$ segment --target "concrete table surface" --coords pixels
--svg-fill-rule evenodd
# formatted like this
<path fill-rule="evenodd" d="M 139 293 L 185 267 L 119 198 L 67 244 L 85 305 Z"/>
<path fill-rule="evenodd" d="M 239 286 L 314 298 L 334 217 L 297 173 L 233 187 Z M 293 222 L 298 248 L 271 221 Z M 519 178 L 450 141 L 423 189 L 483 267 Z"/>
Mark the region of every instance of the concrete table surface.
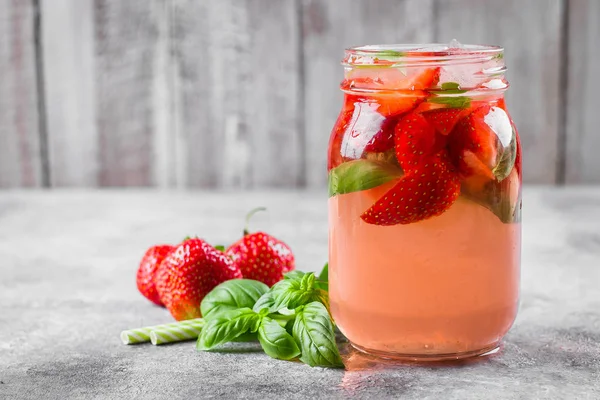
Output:
<path fill-rule="evenodd" d="M 279 191 L 233 193 L 219 192 L 167 192 L 136 190 L 0 192 L 0 399 L 133 398 L 346 398 L 471 399 L 600 399 L 600 188 L 553 188 L 527 187 L 524 198 L 522 293 L 519 315 L 500 352 L 492 356 L 458 364 L 420 366 L 378 361 L 344 348 L 347 370 L 327 370 L 268 358 L 252 344 L 239 345 L 221 353 L 198 353 L 192 341 L 164 346 L 141 345 L 125 346 L 119 341 L 120 330 L 171 321 L 167 312 L 145 300 L 135 289 L 135 270 L 146 247 L 156 242 L 173 242 L 194 233 L 216 243 L 229 243 L 240 235 L 246 210 L 264 204 L 270 211 L 256 216 L 251 228 L 265 229 L 288 242 L 296 252 L 299 270 L 319 270 L 327 257 L 326 193 Z"/>

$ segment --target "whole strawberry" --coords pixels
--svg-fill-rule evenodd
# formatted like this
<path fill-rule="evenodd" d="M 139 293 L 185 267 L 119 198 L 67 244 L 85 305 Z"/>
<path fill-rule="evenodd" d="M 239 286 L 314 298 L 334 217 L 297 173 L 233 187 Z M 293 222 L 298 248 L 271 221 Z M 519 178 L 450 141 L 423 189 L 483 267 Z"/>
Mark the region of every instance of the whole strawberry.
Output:
<path fill-rule="evenodd" d="M 262 232 L 249 233 L 246 227 L 242 239 L 232 245 L 226 250 L 225 254 L 233 260 L 234 265 L 240 269 L 244 278 L 257 280 L 271 286 L 283 279 L 283 274 L 294 269 L 295 265 L 294 257 L 290 248 L 283 242 L 266 233 Z M 257 208 L 249 213 L 247 217 L 247 222 L 255 212 L 265 210 L 264 208 Z"/>
<path fill-rule="evenodd" d="M 155 276 L 159 265 L 164 259 L 175 247 L 170 245 L 157 245 L 149 248 L 143 256 L 138 269 L 136 277 L 137 286 L 140 293 L 149 300 L 156 304 L 156 305 L 163 306 L 155 285 Z"/>
<path fill-rule="evenodd" d="M 155 280 L 160 299 L 172 315 L 177 321 L 201 317 L 200 304 L 205 295 L 220 283 L 232 279 L 243 278 L 239 268 L 223 253 L 201 239 L 193 238 L 186 240 L 178 246 L 163 260 L 158 269 Z"/>

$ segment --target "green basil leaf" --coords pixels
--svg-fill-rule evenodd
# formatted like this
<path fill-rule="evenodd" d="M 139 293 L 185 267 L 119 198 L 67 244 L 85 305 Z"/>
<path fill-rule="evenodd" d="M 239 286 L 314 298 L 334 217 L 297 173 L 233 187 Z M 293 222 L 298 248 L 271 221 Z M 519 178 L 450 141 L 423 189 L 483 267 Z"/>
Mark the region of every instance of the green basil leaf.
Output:
<path fill-rule="evenodd" d="M 303 272 L 298 270 L 294 270 L 284 274 L 284 279 L 300 279 L 306 274 Z"/>
<path fill-rule="evenodd" d="M 381 185 L 392 180 L 402 177 L 402 170 L 396 166 L 388 163 L 382 163 L 364 159 L 360 159 L 344 163 L 330 170 L 329 175 L 329 197 L 337 195 L 370 189 Z"/>
<path fill-rule="evenodd" d="M 326 263 L 321 271 L 319 275 L 318 280 L 322 282 L 328 282 L 328 263 Z"/>
<path fill-rule="evenodd" d="M 210 319 L 212 316 L 222 312 L 246 307 L 251 309 L 260 297 L 268 291 L 269 287 L 263 283 L 255 280 L 243 279 L 235 279 L 223 282 L 217 286 L 205 296 L 200 305 L 201 313 L 204 318 Z"/>
<path fill-rule="evenodd" d="M 325 291 L 328 291 L 329 287 L 328 282 L 328 263 L 326 263 L 320 273 L 318 279 L 315 286 Z"/>
<path fill-rule="evenodd" d="M 302 281 L 294 280 L 283 280 L 274 285 L 271 290 L 274 300 L 274 304 L 269 308 L 270 312 L 276 312 L 284 308 L 293 309 L 310 301 L 312 294 L 312 289 L 308 289 L 302 285 Z"/>
<path fill-rule="evenodd" d="M 470 98 L 466 96 L 462 96 L 450 97 L 438 96 L 440 97 L 431 97 L 426 101 L 433 103 L 439 104 L 443 104 L 449 106 L 449 108 L 465 108 L 469 107 L 471 102 Z M 443 92 L 446 94 L 447 92 Z"/>
<path fill-rule="evenodd" d="M 270 292 L 273 299 L 273 304 L 269 307 L 269 312 L 274 313 L 286 309 L 292 310 L 299 307 L 314 301 L 318 301 L 324 304 L 328 310 L 329 304 L 328 293 L 320 287 L 315 279 L 314 273 L 305 273 L 301 280 L 295 279 L 284 280 L 279 282 L 272 287 Z"/>
<path fill-rule="evenodd" d="M 497 165 L 492 171 L 498 181 L 500 182 L 507 178 L 513 169 L 516 158 L 517 150 L 516 133 L 513 128 L 512 138 L 508 146 L 504 148 L 500 159 Z"/>
<path fill-rule="evenodd" d="M 297 314 L 293 328 L 293 336 L 296 341 L 300 345 L 302 354 L 300 360 L 312 367 L 318 366 L 323 367 L 344 367 L 335 339 L 335 332 L 327 309 L 320 302 L 312 302 L 303 307 Z"/>
<path fill-rule="evenodd" d="M 439 95 L 454 94 L 461 94 L 467 92 L 467 90 L 460 89 L 460 85 L 458 83 L 454 82 L 446 82 L 441 85 L 441 90 L 430 90 L 429 92 L 433 94 Z"/>
<path fill-rule="evenodd" d="M 455 90 L 460 89 L 460 85 L 456 82 L 444 82 L 443 84 L 442 82 L 441 88 L 443 91 L 450 90 Z"/>
<path fill-rule="evenodd" d="M 223 252 L 225 251 L 225 246 L 221 245 L 218 245 L 214 246 L 215 249 L 220 251 Z"/>
<path fill-rule="evenodd" d="M 285 360 L 290 360 L 300 355 L 300 349 L 292 336 L 278 322 L 265 316 L 258 330 L 258 339 L 262 347 L 266 354 L 273 358 Z"/>
<path fill-rule="evenodd" d="M 391 50 L 381 50 L 377 51 L 376 56 L 393 57 L 402 57 L 406 55 L 404 54 L 406 53 L 394 50 L 393 50 L 389 49 Z"/>
<path fill-rule="evenodd" d="M 271 291 L 269 291 L 261 296 L 256 302 L 253 307 L 253 311 L 257 312 L 257 313 L 261 311 L 262 310 L 270 310 L 274 304 L 275 300 Z"/>
<path fill-rule="evenodd" d="M 248 332 L 255 332 L 258 328 L 262 317 L 248 308 L 241 308 L 237 310 L 226 311 L 216 315 L 206 323 L 202 330 L 197 342 L 197 350 L 209 350 L 215 347 L 231 341 L 243 335 Z"/>

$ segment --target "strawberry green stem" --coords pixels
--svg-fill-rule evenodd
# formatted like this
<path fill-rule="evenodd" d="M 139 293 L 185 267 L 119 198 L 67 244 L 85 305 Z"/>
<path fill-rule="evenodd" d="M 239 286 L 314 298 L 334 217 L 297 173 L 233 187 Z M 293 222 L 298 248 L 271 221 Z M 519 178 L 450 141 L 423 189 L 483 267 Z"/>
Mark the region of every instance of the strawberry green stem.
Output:
<path fill-rule="evenodd" d="M 264 207 L 259 207 L 252 209 L 246 216 L 245 221 L 245 225 L 243 233 L 244 236 L 248 235 L 249 233 L 248 227 L 250 220 L 253 216 L 255 214 L 260 211 L 266 211 L 266 208 Z"/>

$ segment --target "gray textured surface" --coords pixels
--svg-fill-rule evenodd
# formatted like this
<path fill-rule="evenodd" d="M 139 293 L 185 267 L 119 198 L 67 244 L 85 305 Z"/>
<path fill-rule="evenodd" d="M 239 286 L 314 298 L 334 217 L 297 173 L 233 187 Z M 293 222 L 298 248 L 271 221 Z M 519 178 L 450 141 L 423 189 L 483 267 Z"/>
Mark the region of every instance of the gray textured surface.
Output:
<path fill-rule="evenodd" d="M 600 188 L 575 188 L 569 189 L 526 188 L 524 203 L 522 297 L 520 314 L 499 355 L 460 364 L 419 366 L 382 363 L 352 352 L 346 352 L 347 371 L 314 369 L 298 363 L 271 360 L 247 343 L 227 353 L 196 353 L 193 342 L 157 347 L 150 345 L 127 346 L 120 344 L 119 333 L 122 329 L 170 321 L 165 310 L 150 305 L 135 289 L 134 275 L 137 263 L 146 246 L 158 241 L 176 241 L 186 235 L 197 233 L 215 243 L 228 243 L 240 232 L 245 210 L 257 205 L 267 205 L 271 213 L 256 216 L 253 229 L 267 229 L 288 242 L 296 252 L 300 270 L 318 270 L 327 256 L 325 194 L 320 192 L 176 193 L 146 191 L 70 192 L 0 192 L 0 398 L 246 398 L 334 398 L 473 399 L 600 399 Z"/>

